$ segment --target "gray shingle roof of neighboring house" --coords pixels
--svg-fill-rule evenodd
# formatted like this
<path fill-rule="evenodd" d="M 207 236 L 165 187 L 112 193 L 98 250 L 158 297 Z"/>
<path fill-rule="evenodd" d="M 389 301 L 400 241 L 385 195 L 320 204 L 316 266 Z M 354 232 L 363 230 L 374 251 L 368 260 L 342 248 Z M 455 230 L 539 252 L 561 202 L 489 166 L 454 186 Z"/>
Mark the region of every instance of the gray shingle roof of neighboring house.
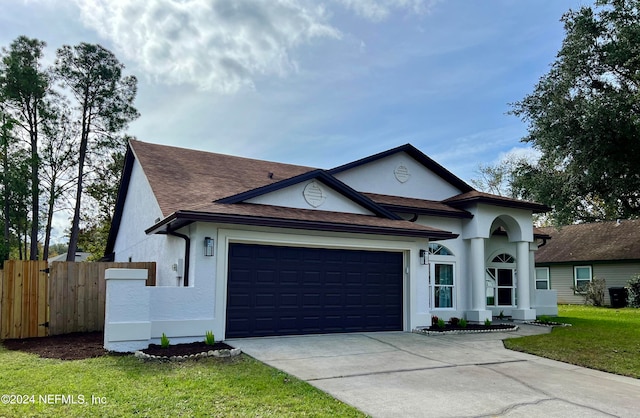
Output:
<path fill-rule="evenodd" d="M 559 228 L 553 227 L 540 228 L 540 230 L 549 235 L 551 239 L 535 253 L 536 264 L 568 263 L 579 262 L 625 261 L 640 260 L 640 220 L 623 220 L 621 221 L 599 222 L 564 226 Z"/>

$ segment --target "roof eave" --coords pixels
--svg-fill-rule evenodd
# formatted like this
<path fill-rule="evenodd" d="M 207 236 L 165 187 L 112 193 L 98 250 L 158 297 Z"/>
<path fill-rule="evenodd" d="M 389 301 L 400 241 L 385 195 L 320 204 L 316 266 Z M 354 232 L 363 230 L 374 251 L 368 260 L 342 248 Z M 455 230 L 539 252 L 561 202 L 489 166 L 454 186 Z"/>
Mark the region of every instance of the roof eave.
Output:
<path fill-rule="evenodd" d="M 545 205 L 532 202 L 522 201 L 506 201 L 480 196 L 482 197 L 473 197 L 458 199 L 447 199 L 446 202 L 447 205 L 461 209 L 471 204 L 487 204 L 497 206 L 510 208 L 531 210 L 534 213 L 544 213 L 548 212 L 552 209 Z"/>
<path fill-rule="evenodd" d="M 379 205 L 391 211 L 398 213 L 408 213 L 422 215 L 463 219 L 470 219 L 474 217 L 474 215 L 467 211 L 460 209 L 456 212 L 444 210 L 422 208 L 418 208 L 409 206 L 388 204 L 381 204 Z"/>
<path fill-rule="evenodd" d="M 124 206 L 128 191 L 135 158 L 133 151 L 129 143 L 128 144 L 122 173 L 120 181 L 116 203 L 107 241 L 104 256 L 103 258 L 112 258 L 116 240 L 123 214 Z"/>
<path fill-rule="evenodd" d="M 459 235 L 446 231 L 438 230 L 427 231 L 403 228 L 396 228 L 329 222 L 322 222 L 292 219 L 288 219 L 231 214 L 222 214 L 188 211 L 177 211 L 167 217 L 146 230 L 145 234 L 164 234 L 170 231 L 174 231 L 194 222 L 207 222 L 283 228 L 333 232 L 359 233 L 366 234 L 409 237 L 428 239 L 433 241 L 438 240 L 455 239 Z"/>

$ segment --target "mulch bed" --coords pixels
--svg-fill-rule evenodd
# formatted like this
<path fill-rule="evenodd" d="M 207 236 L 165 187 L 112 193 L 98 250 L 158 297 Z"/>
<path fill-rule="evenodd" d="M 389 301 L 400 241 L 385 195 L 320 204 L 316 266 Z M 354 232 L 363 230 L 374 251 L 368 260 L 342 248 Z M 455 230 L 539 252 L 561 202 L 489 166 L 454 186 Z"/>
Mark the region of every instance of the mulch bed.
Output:
<path fill-rule="evenodd" d="M 41 357 L 65 360 L 75 360 L 99 357 L 107 355 L 125 355 L 129 353 L 116 353 L 105 350 L 103 346 L 103 332 L 91 332 L 89 333 L 75 333 L 53 336 L 22 339 L 10 339 L 1 341 L 5 348 L 35 354 Z M 171 344 L 168 348 L 164 349 L 154 343 L 142 352 L 160 356 L 181 356 L 199 353 L 212 350 L 229 349 L 233 348 L 222 342 L 218 342 L 213 346 L 207 345 L 203 342 L 197 342 L 186 344 Z"/>
<path fill-rule="evenodd" d="M 507 324 L 494 324 L 490 325 L 478 324 L 469 324 L 464 328 L 460 326 L 456 326 L 446 323 L 444 328 L 440 328 L 437 326 L 431 326 L 423 329 L 423 330 L 431 332 L 463 331 L 477 331 L 500 330 L 510 330 L 514 329 L 517 325 Z"/>
<path fill-rule="evenodd" d="M 21 351 L 36 354 L 44 358 L 49 358 L 67 360 L 74 360 L 99 357 L 109 354 L 109 352 L 103 348 L 103 332 L 92 332 L 90 333 L 74 333 L 54 336 L 4 340 L 2 343 L 7 349 Z"/>
<path fill-rule="evenodd" d="M 192 354 L 196 354 L 213 350 L 229 349 L 230 350 L 234 348 L 222 342 L 217 342 L 213 345 L 208 345 L 203 341 L 201 342 L 175 344 L 171 344 L 166 349 L 157 344 L 150 344 L 148 348 L 139 351 L 152 355 L 169 357 L 174 356 L 183 356 Z"/>

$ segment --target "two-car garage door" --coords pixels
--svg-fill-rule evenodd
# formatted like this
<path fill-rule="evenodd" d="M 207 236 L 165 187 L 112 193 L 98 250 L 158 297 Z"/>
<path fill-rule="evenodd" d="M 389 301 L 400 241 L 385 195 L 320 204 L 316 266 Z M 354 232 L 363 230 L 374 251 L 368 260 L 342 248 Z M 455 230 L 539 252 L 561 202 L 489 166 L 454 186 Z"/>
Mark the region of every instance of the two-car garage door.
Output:
<path fill-rule="evenodd" d="M 229 248 L 227 297 L 226 338 L 323 333 L 402 330 L 403 255 L 399 252 L 389 252 L 310 248 L 233 243 Z"/>

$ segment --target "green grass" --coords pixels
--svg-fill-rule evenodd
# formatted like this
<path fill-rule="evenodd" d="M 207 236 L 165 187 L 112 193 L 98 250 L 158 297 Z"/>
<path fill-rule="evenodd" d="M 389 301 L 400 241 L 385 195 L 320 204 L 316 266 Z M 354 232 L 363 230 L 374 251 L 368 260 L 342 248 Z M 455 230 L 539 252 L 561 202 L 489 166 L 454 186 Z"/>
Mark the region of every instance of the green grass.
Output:
<path fill-rule="evenodd" d="M 625 308 L 621 309 L 602 308 L 577 305 L 559 306 L 559 317 L 554 321 L 573 324 L 571 327 L 556 327 L 548 334 L 509 339 L 504 342 L 507 348 L 577 365 L 640 379 L 640 309 Z"/>
<path fill-rule="evenodd" d="M 123 416 L 154 417 L 158 416 L 271 417 L 292 416 L 325 417 L 360 417 L 365 415 L 304 382 L 263 364 L 243 354 L 231 359 L 218 359 L 210 358 L 180 363 L 143 362 L 131 356 L 114 356 L 74 361 L 42 359 L 34 355 L 11 351 L 0 346 L 0 395 L 10 394 L 34 396 L 34 404 L 10 405 L 0 402 L 0 417 L 47 416 L 83 417 L 88 416 L 118 417 Z M 84 404 L 63 404 L 61 398 L 49 397 L 53 404 L 47 404 L 40 399 L 40 395 L 73 395 L 76 403 L 84 397 Z M 92 404 L 92 396 L 106 400 L 105 404 Z"/>

